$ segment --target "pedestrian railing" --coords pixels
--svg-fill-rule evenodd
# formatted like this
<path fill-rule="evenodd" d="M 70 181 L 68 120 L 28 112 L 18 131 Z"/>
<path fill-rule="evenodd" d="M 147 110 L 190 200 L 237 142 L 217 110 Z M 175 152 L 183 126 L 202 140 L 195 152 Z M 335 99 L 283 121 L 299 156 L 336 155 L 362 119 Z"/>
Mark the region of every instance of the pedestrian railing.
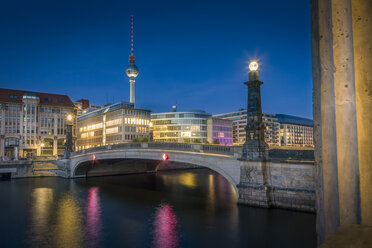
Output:
<path fill-rule="evenodd" d="M 152 142 L 147 143 L 125 143 L 110 145 L 95 147 L 83 150 L 73 152 L 72 156 L 80 155 L 81 154 L 91 153 L 109 150 L 118 150 L 141 149 L 156 149 L 167 150 L 184 151 L 204 153 L 217 154 L 222 154 L 226 155 L 237 156 L 241 155 L 241 150 L 242 150 L 241 146 L 212 145 L 200 144 L 178 143 L 168 143 Z"/>

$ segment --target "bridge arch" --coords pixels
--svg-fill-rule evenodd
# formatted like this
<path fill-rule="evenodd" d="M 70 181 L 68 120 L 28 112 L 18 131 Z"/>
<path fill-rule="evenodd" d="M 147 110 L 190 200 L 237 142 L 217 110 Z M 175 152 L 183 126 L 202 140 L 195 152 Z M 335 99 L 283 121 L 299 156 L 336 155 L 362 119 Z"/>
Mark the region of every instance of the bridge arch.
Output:
<path fill-rule="evenodd" d="M 129 164 L 134 161 L 140 164 L 137 172 L 147 172 L 152 170 L 155 171 L 159 164 L 164 162 L 162 159 L 163 154 L 167 153 L 169 157 L 167 163 L 178 164 L 185 164 L 194 165 L 211 169 L 224 177 L 234 188 L 238 196 L 238 190 L 237 186 L 240 180 L 240 161 L 231 156 L 219 154 L 211 154 L 177 151 L 169 151 L 149 150 L 138 149 L 134 150 L 108 151 L 91 152 L 72 157 L 70 163 L 70 177 L 74 178 L 79 177 L 84 177 L 87 175 L 81 172 L 83 171 L 82 167 L 92 162 L 93 153 L 97 162 L 114 161 L 129 161 Z M 94 175 L 105 175 L 105 168 L 103 167 Z M 143 163 L 154 163 L 153 168 L 146 168 Z M 113 169 L 113 167 L 108 166 L 107 170 Z M 118 171 L 118 174 L 122 174 L 123 172 Z M 110 175 L 114 175 L 114 173 L 110 173 Z"/>

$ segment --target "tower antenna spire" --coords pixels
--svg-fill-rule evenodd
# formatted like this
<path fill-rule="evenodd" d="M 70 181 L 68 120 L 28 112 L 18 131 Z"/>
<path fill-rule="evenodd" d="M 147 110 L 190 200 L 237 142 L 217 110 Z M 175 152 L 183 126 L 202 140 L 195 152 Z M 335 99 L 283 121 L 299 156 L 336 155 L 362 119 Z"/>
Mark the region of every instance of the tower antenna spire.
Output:
<path fill-rule="evenodd" d="M 133 12 L 131 12 L 131 50 L 129 58 L 129 64 L 126 70 L 126 73 L 129 78 L 130 86 L 130 102 L 134 104 L 135 102 L 135 79 L 138 75 L 139 71 L 135 63 L 135 58 L 133 50 Z"/>
<path fill-rule="evenodd" d="M 134 41 L 133 43 L 134 38 L 133 31 L 133 24 L 134 26 L 133 21 L 133 12 L 131 12 L 131 55 L 132 57 L 134 53 L 133 52 L 134 48 L 133 50 L 133 45 Z"/>

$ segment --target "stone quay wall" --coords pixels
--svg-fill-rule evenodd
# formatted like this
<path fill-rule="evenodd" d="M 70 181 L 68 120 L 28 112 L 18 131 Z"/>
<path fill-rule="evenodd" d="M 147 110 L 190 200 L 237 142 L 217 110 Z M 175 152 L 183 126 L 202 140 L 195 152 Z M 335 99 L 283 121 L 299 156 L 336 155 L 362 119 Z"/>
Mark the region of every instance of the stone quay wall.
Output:
<path fill-rule="evenodd" d="M 0 174 L 3 175 L 10 173 L 10 178 L 16 178 L 31 177 L 34 175 L 33 170 L 33 161 L 25 161 L 19 160 L 21 161 L 1 161 L 0 164 Z"/>
<path fill-rule="evenodd" d="M 262 207 L 274 207 L 298 210 L 302 211 L 315 212 L 315 169 L 314 164 L 310 163 L 258 162 L 244 162 L 241 168 L 240 182 L 238 186 L 239 192 L 239 203 Z"/>

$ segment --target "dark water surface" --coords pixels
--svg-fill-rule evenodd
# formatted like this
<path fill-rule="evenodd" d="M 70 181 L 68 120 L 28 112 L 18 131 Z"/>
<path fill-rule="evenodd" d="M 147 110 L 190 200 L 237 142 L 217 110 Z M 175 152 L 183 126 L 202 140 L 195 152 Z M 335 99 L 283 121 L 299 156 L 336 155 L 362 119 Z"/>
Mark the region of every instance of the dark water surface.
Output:
<path fill-rule="evenodd" d="M 275 209 L 270 210 L 237 205 L 237 199 L 233 188 L 223 177 L 208 170 L 197 170 L 161 172 L 157 174 L 143 174 L 68 180 L 60 178 L 35 178 L 0 181 L 0 247 L 149 247 L 164 248 L 179 247 L 302 247 L 316 247 L 315 215 L 306 213 Z"/>

